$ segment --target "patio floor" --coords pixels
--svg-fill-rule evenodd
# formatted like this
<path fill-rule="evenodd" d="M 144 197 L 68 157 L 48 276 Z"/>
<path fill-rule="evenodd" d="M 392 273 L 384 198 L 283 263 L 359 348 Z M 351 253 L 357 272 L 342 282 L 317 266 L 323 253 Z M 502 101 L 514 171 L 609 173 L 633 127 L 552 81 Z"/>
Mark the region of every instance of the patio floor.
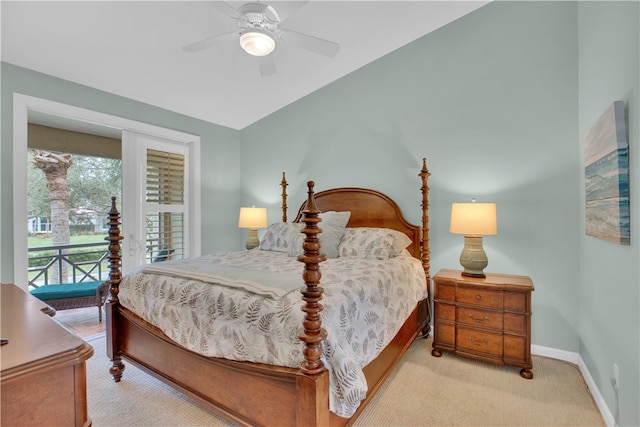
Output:
<path fill-rule="evenodd" d="M 105 325 L 104 314 L 102 323 L 99 321 L 97 307 L 86 307 L 88 308 L 83 308 L 64 310 L 57 310 L 55 315 L 53 318 L 64 325 L 68 329 L 83 339 L 97 334 L 105 332 Z"/>

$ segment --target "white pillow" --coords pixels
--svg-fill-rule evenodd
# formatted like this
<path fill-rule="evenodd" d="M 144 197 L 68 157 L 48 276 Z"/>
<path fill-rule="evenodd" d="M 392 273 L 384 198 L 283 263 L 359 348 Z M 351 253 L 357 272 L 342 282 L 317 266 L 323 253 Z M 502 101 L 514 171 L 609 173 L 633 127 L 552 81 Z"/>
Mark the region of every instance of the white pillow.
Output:
<path fill-rule="evenodd" d="M 322 233 L 318 235 L 321 246 L 320 253 L 325 255 L 329 258 L 338 258 L 338 248 L 350 217 L 351 211 L 329 211 L 318 214 L 322 221 L 317 225 L 322 229 Z M 305 236 L 301 231 L 298 236 L 294 236 L 291 242 L 289 256 L 296 256 L 303 253 L 302 247 Z"/>
<path fill-rule="evenodd" d="M 376 259 L 385 259 L 395 257 L 401 254 L 412 242 L 410 238 L 405 234 L 395 230 L 384 228 L 356 227 L 358 228 L 347 228 L 338 249 L 338 253 L 339 257 L 365 258 Z"/>
<path fill-rule="evenodd" d="M 303 224 L 295 223 L 274 223 L 269 226 L 265 235 L 261 241 L 259 247 L 262 250 L 285 252 L 289 252 L 292 239 L 297 235 L 299 235 Z"/>

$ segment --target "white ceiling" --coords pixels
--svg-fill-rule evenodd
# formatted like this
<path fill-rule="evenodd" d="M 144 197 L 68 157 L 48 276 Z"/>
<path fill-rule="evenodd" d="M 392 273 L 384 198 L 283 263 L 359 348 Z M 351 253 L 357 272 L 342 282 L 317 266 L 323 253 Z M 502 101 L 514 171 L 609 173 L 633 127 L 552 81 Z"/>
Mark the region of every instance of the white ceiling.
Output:
<path fill-rule="evenodd" d="M 333 59 L 284 45 L 278 45 L 273 53 L 277 71 L 274 75 L 261 77 L 256 58 L 244 53 L 236 42 L 232 42 L 196 53 L 182 51 L 183 46 L 202 39 L 235 30 L 236 22 L 206 2 L 180 1 L 4 1 L 0 2 L 2 23 L 2 42 L 1 59 L 6 62 L 235 129 L 241 129 L 304 96 L 406 44 L 484 5 L 488 1 L 340 1 L 318 0 L 306 2 L 275 1 L 270 4 L 282 15 L 287 15 L 292 8 L 297 9 L 284 20 L 282 27 L 340 43 L 340 51 Z M 245 2 L 230 2 L 235 8 Z"/>

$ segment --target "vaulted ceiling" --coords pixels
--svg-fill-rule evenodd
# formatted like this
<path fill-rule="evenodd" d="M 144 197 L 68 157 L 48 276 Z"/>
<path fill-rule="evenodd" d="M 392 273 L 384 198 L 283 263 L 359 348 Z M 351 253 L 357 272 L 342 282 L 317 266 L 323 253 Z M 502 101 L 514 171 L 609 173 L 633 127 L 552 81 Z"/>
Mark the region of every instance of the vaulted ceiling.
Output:
<path fill-rule="evenodd" d="M 275 74 L 264 76 L 259 72 L 258 59 L 244 52 L 237 41 L 232 40 L 195 53 L 185 52 L 181 47 L 205 38 L 234 31 L 238 28 L 235 21 L 208 2 L 180 1 L 6 1 L 0 2 L 2 23 L 2 57 L 3 61 L 231 128 L 240 129 L 406 44 L 484 5 L 486 1 L 342 1 L 317 0 L 305 2 L 277 1 L 269 3 L 281 16 L 283 28 L 339 43 L 340 49 L 336 57 L 330 58 L 288 45 L 278 44 L 272 54 L 276 69 Z M 247 2 L 227 2 L 236 9 Z"/>

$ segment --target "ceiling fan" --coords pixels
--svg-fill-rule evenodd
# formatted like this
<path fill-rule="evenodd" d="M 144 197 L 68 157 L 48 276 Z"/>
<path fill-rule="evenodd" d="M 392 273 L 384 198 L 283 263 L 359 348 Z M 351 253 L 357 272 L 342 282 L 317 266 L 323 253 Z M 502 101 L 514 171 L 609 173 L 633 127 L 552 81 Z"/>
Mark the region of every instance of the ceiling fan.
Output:
<path fill-rule="evenodd" d="M 259 58 L 259 65 L 260 71 L 263 76 L 274 74 L 276 70 L 275 63 L 271 54 L 278 44 L 287 45 L 304 49 L 328 57 L 333 57 L 339 52 L 339 44 L 334 42 L 280 27 L 283 20 L 274 7 L 266 3 L 255 2 L 243 4 L 237 9 L 224 1 L 213 1 L 208 3 L 236 21 L 239 30 L 210 37 L 182 47 L 186 52 L 197 52 L 227 42 L 239 40 L 241 46 L 246 52 Z M 299 7 L 308 2 L 292 2 L 287 5 L 290 12 Z"/>

